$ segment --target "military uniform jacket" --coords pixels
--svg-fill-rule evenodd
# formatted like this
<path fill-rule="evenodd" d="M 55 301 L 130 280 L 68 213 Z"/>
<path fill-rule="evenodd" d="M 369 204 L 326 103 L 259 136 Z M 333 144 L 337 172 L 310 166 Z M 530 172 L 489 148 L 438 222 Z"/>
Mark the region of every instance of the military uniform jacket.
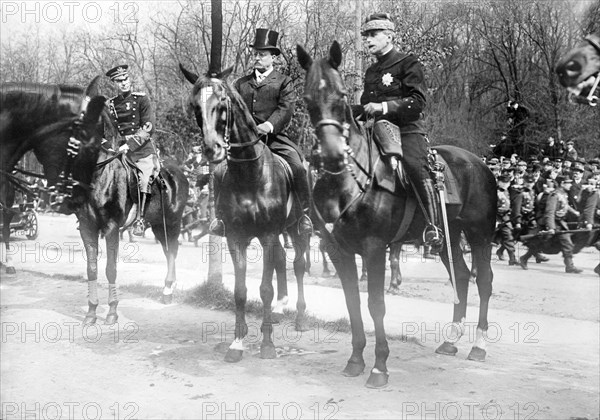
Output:
<path fill-rule="evenodd" d="M 567 224 L 561 223 L 564 219 L 569 210 L 568 197 L 567 192 L 560 190 L 556 190 L 548 196 L 548 198 L 544 212 L 543 226 L 548 230 L 552 229 L 556 229 L 557 224 L 564 228 Z"/>
<path fill-rule="evenodd" d="M 426 106 L 424 73 L 423 68 L 415 56 L 401 53 L 394 48 L 384 56 L 379 58 L 378 62 L 370 66 L 365 73 L 364 89 L 360 102 L 362 106 L 371 102 L 376 103 L 386 102 L 388 110 L 386 114 L 376 116 L 376 119 L 382 119 L 387 120 L 398 126 L 403 134 L 415 133 L 426 134 L 423 122 L 423 112 Z"/>
<path fill-rule="evenodd" d="M 533 190 L 525 187 L 517 193 L 511 201 L 511 208 L 512 222 L 515 224 L 522 224 L 531 220 L 534 215 L 535 194 Z"/>
<path fill-rule="evenodd" d="M 510 213 L 511 209 L 510 200 L 509 194 L 507 190 L 499 188 L 497 188 L 497 218 L 498 222 L 505 223 L 510 222 Z"/>
<path fill-rule="evenodd" d="M 155 119 L 154 110 L 147 96 L 144 93 L 134 92 L 125 95 L 121 94 L 109 99 L 109 108 L 115 124 L 121 136 L 126 136 L 126 142 L 130 149 L 128 153 L 129 157 L 135 161 L 155 153 L 154 148 L 147 135 L 141 128 L 149 121 L 152 125 L 150 136 L 154 133 Z M 130 137 L 139 134 L 147 138 Z"/>
<path fill-rule="evenodd" d="M 267 145 L 273 142 L 278 142 L 283 143 L 295 149 L 299 153 L 297 146 L 287 135 L 286 130 L 293 116 L 296 96 L 291 78 L 275 70 L 273 70 L 259 85 L 254 76 L 254 71 L 250 74 L 239 79 L 235 83 L 235 87 L 238 92 L 247 106 L 249 111 L 257 125 L 267 121 L 271 123 L 273 127 L 273 132 L 268 135 Z"/>

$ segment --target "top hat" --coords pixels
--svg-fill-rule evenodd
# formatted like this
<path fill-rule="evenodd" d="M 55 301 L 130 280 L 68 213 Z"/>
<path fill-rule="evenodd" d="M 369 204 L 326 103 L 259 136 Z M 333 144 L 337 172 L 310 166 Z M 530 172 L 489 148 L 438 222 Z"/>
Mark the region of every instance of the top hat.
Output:
<path fill-rule="evenodd" d="M 249 46 L 257 50 L 269 50 L 273 52 L 273 54 L 278 55 L 280 54 L 280 49 L 276 46 L 279 34 L 278 32 L 267 29 L 261 28 L 256 29 L 255 39 L 254 43 Z"/>
<path fill-rule="evenodd" d="M 109 77 L 112 81 L 119 77 L 127 77 L 129 76 L 128 69 L 128 65 L 119 65 L 107 71 L 105 75 Z"/>

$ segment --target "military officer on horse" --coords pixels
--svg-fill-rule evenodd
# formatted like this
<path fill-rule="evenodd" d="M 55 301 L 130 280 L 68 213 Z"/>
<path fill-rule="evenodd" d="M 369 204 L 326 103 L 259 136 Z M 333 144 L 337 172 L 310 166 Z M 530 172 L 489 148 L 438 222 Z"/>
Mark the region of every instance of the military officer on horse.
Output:
<path fill-rule="evenodd" d="M 353 106 L 353 115 L 359 119 L 374 119 L 373 137 L 384 154 L 391 156 L 390 162 L 394 167 L 400 155 L 408 177 L 422 206 L 427 223 L 423 237 L 426 245 L 432 245 L 434 250 L 438 250 L 442 246 L 441 221 L 434 184 L 428 162 L 428 142 L 424 125 L 422 112 L 426 106 L 424 69 L 415 55 L 402 53 L 394 47 L 395 26 L 388 13 L 371 14 L 363 26 L 361 32 L 366 41 L 370 53 L 378 60 L 366 70 L 363 93 L 360 100 L 360 106 Z"/>
<path fill-rule="evenodd" d="M 120 65 L 109 70 L 106 74 L 116 85 L 119 91 L 118 95 L 108 100 L 108 106 L 115 125 L 119 133 L 124 139 L 118 150 L 127 153 L 128 157 L 134 162 L 139 169 L 138 196 L 138 205 L 136 217 L 133 227 L 133 235 L 142 236 L 145 229 L 144 214 L 146 204 L 149 200 L 152 180 L 157 176 L 160 170 L 160 166 L 156 150 L 152 140 L 155 122 L 155 113 L 152 105 L 145 93 L 132 91 L 132 84 L 128 70 L 128 65 Z"/>

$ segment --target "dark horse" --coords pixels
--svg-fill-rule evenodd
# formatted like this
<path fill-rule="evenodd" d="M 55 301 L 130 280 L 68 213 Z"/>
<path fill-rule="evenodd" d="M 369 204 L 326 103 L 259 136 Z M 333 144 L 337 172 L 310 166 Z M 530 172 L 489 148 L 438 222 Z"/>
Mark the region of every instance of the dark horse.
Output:
<path fill-rule="evenodd" d="M 248 330 L 245 318 L 245 306 L 247 297 L 246 280 L 246 263 L 247 248 L 253 238 L 257 237 L 263 248 L 263 271 L 260 293 L 263 304 L 261 358 L 276 358 L 276 352 L 272 339 L 273 323 L 278 321 L 273 315 L 279 312 L 277 307 L 272 313 L 271 306 L 274 295 L 272 280 L 274 269 L 277 273 L 278 295 L 278 306 L 282 307 L 287 298 L 286 265 L 285 252 L 279 238 L 287 227 L 296 226 L 298 215 L 292 208 L 291 176 L 283 159 L 273 154 L 260 138 L 254 121 L 241 97 L 226 79 L 232 69 L 212 78 L 201 78 L 180 66 L 188 81 L 194 84 L 190 100 L 197 122 L 203 131 L 204 153 L 210 162 L 220 162 L 226 159 L 226 164 L 222 164 L 215 173 L 216 207 L 226 225 L 226 236 L 235 271 L 235 289 L 236 319 L 235 338 L 224 359 L 229 362 L 241 361 L 243 353 L 242 341 Z M 294 270 L 298 286 L 296 329 L 305 330 L 303 278 L 305 271 L 305 252 L 308 246 L 308 235 L 299 235 L 296 229 L 289 229 L 295 249 Z"/>
<path fill-rule="evenodd" d="M 97 297 L 98 247 L 99 235 L 104 236 L 106 242 L 107 262 L 105 271 L 109 285 L 108 296 L 109 310 L 106 319 L 106 324 L 112 324 L 118 320 L 117 309 L 118 302 L 116 287 L 118 249 L 119 249 L 119 228 L 132 220 L 135 213 L 132 209 L 137 203 L 137 180 L 134 170 L 123 153 L 116 153 L 102 146 L 102 130 L 79 131 L 77 139 L 85 145 L 79 152 L 90 155 L 85 164 L 73 164 L 73 176 L 80 173 L 91 178 L 87 195 L 84 188 L 74 189 L 71 208 L 79 220 L 79 228 L 86 253 L 89 296 L 88 301 L 89 308 L 83 323 L 90 324 L 96 322 Z M 179 245 L 178 240 L 182 215 L 188 195 L 188 180 L 175 162 L 164 160 L 162 165 L 159 177 L 152 185 L 151 200 L 146 204 L 145 220 L 151 225 L 154 235 L 161 242 L 168 266 L 163 293 L 163 302 L 170 303 L 176 278 L 175 263 Z M 104 123 L 104 134 L 116 135 L 116 131 L 104 107 L 99 113 Z M 61 162 L 54 162 L 61 166 L 65 164 Z"/>
<path fill-rule="evenodd" d="M 315 184 L 313 198 L 322 223 L 330 226 L 329 240 L 337 245 L 335 255 L 329 252 L 342 282 L 351 324 L 353 352 L 343 372 L 347 376 L 356 376 L 362 373 L 365 367 L 363 356 L 366 339 L 361 315 L 357 268 L 354 254 L 360 254 L 366 263 L 368 272 L 368 307 L 374 322 L 376 339 L 375 352 L 375 363 L 367 382 L 367 387 L 381 387 L 387 384 L 389 375 L 386 364 L 389 352 L 384 325 L 385 306 L 384 297 L 385 249 L 402 227 L 405 231 L 397 240 L 401 242 L 418 241 L 425 226 L 424 216 L 419 210 L 412 216 L 405 214 L 409 200 L 414 200 L 412 192 L 401 190 L 394 194 L 374 187 L 372 170 L 381 157 L 377 148 L 364 138 L 352 117 L 345 87 L 337 69 L 342 60 L 341 47 L 334 41 L 327 58 L 314 61 L 301 46 L 297 46 L 298 60 L 307 72 L 304 97 L 316 134 L 322 161 L 321 175 Z M 459 303 L 455 303 L 450 337 L 435 351 L 439 353 L 454 355 L 457 351 L 455 344 L 464 330 L 470 272 L 463 258 L 460 242 L 462 230 L 471 246 L 480 300 L 476 342 L 469 355 L 470 359 L 485 360 L 485 335 L 488 328 L 488 304 L 492 292 L 491 245 L 496 213 L 496 191 L 494 176 L 478 157 L 457 147 L 442 146 L 434 148 L 446 161 L 456 179 L 461 204 L 447 207 L 453 266 Z M 450 271 L 448 255 L 445 248 L 440 254 L 446 269 Z M 408 224 L 401 222 L 406 217 L 412 217 Z"/>
<path fill-rule="evenodd" d="M 2 209 L 3 223 L 2 235 L 4 244 L 0 246 L 0 263 L 6 266 L 7 273 L 12 274 L 16 271 L 9 261 L 9 246 L 10 224 L 13 214 L 10 209 L 14 201 L 14 190 L 18 181 L 12 173 L 14 167 L 27 151 L 34 149 L 39 160 L 40 156 L 50 159 L 57 154 L 66 154 L 66 145 L 71 134 L 72 125 L 87 105 L 89 97 L 96 94 L 98 78 L 95 78 L 85 90 L 77 86 L 65 85 L 52 85 L 33 83 L 5 83 L 0 86 L 0 205 Z M 45 174 L 51 186 L 58 181 L 61 168 L 49 165 Z M 61 148 L 45 148 L 42 144 L 50 144 L 56 141 L 65 146 Z"/>
<path fill-rule="evenodd" d="M 570 91 L 572 100 L 578 102 L 587 104 L 591 106 L 597 106 L 600 98 L 600 34 L 591 34 L 584 37 L 584 42 L 566 53 L 559 61 L 556 66 L 555 70 L 559 77 L 560 83 Z"/>

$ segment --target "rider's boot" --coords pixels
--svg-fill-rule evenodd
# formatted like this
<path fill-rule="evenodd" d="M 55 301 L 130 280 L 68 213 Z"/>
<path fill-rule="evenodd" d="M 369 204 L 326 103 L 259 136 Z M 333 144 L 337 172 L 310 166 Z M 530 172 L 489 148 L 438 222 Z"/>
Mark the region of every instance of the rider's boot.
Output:
<path fill-rule="evenodd" d="M 302 215 L 298 221 L 298 233 L 302 235 L 306 234 L 313 235 L 313 225 L 311 219 L 309 218 L 310 208 L 310 196 L 307 175 L 303 165 L 298 165 L 299 167 L 293 168 L 294 176 L 294 186 L 299 203 L 302 209 Z"/>
<path fill-rule="evenodd" d="M 431 245 L 431 254 L 439 254 L 440 251 L 443 245 L 443 235 L 440 226 L 442 226 L 442 222 L 437 203 L 437 199 L 434 184 L 432 179 L 428 178 L 423 180 L 422 181 L 422 190 L 424 193 L 421 197 L 429 218 L 429 222 L 423 233 L 424 245 Z"/>
<path fill-rule="evenodd" d="M 146 227 L 144 217 L 145 211 L 145 207 L 148 200 L 150 194 L 146 193 L 141 193 L 141 202 L 139 205 L 136 219 L 133 224 L 133 229 L 132 233 L 136 236 L 143 236 Z"/>

